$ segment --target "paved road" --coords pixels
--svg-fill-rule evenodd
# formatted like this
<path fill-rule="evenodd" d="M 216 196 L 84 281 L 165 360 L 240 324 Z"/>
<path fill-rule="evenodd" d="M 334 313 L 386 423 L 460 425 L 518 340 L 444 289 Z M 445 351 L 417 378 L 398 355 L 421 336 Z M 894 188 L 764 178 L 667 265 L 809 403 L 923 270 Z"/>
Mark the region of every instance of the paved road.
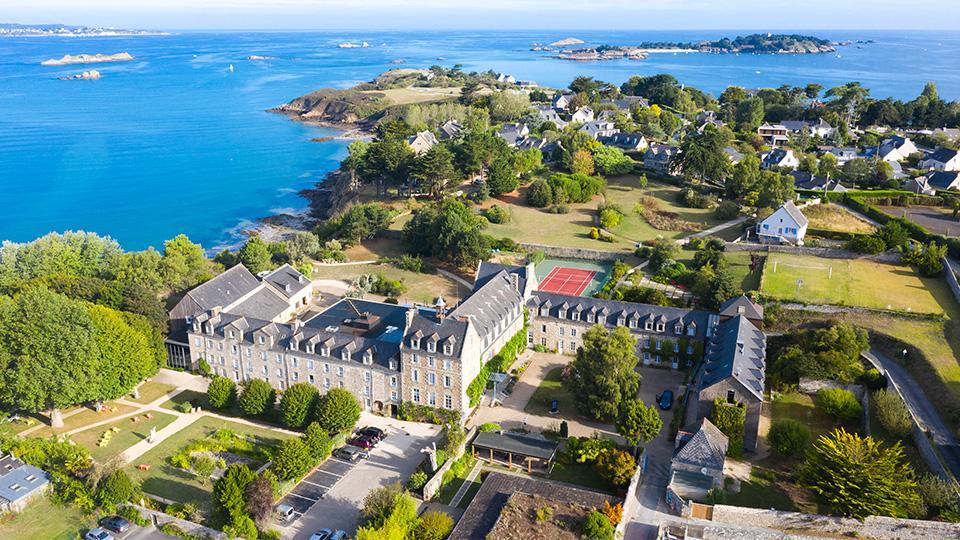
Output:
<path fill-rule="evenodd" d="M 933 443 L 938 449 L 946 464 L 954 476 L 960 478 L 960 446 L 952 430 L 939 414 L 937 406 L 925 395 L 922 389 L 902 365 L 873 348 L 870 352 L 864 352 L 863 356 L 882 372 L 887 374 L 890 379 L 896 383 L 903 393 L 908 406 L 928 432 Z"/>

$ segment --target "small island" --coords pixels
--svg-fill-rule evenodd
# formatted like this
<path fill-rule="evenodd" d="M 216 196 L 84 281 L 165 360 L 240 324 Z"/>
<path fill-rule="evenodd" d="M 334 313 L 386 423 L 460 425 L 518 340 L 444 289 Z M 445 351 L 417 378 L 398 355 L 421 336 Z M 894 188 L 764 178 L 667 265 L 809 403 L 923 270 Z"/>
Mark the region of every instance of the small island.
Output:
<path fill-rule="evenodd" d="M 578 38 L 569 37 L 548 44 L 553 47 L 567 47 L 567 46 L 583 44 L 585 42 Z"/>
<path fill-rule="evenodd" d="M 148 30 L 134 30 L 103 27 L 70 26 L 60 24 L 38 25 L 10 24 L 0 24 L 0 37 L 96 37 L 129 36 L 154 36 L 169 35 L 168 33 Z"/>
<path fill-rule="evenodd" d="M 274 60 L 277 58 L 275 57 L 269 56 L 255 55 L 251 55 L 246 58 L 249 61 L 263 61 Z"/>
<path fill-rule="evenodd" d="M 89 70 L 75 75 L 59 77 L 59 80 L 97 80 L 101 78 L 101 73 L 96 70 Z"/>
<path fill-rule="evenodd" d="M 734 38 L 725 38 L 714 41 L 684 42 L 644 42 L 634 46 L 602 45 L 598 46 L 561 50 L 555 58 L 578 61 L 611 60 L 623 58 L 641 60 L 653 53 L 719 53 L 752 54 L 815 54 L 836 52 L 836 47 L 846 45 L 850 42 L 835 42 L 817 37 L 793 34 L 753 34 Z"/>
<path fill-rule="evenodd" d="M 100 54 L 95 54 L 65 55 L 58 59 L 48 59 L 40 63 L 44 66 L 60 66 L 76 64 L 101 63 L 114 62 L 131 61 L 135 58 L 129 53 L 124 52 L 110 55 Z"/>

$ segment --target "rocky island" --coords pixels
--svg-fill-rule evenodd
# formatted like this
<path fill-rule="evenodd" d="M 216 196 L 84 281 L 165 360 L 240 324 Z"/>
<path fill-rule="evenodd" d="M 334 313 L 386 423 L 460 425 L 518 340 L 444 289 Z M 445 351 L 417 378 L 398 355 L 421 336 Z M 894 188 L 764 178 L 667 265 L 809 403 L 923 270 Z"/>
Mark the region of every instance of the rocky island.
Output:
<path fill-rule="evenodd" d="M 70 76 L 59 77 L 59 80 L 96 80 L 101 78 L 101 73 L 96 70 L 89 70 L 81 73 Z"/>
<path fill-rule="evenodd" d="M 76 64 L 100 63 L 130 61 L 134 60 L 133 56 L 126 52 L 116 54 L 109 55 L 101 54 L 95 54 L 65 55 L 58 59 L 49 59 L 40 63 L 44 66 L 60 66 Z"/>
<path fill-rule="evenodd" d="M 0 37 L 91 37 L 136 36 L 152 36 L 169 35 L 168 33 L 148 30 L 135 30 L 100 27 L 71 26 L 59 24 L 41 25 L 7 24 L 0 24 Z"/>
<path fill-rule="evenodd" d="M 606 45 L 562 50 L 555 56 L 562 59 L 578 61 L 609 60 L 626 58 L 640 60 L 653 53 L 725 53 L 748 54 L 815 54 L 836 52 L 836 47 L 845 45 L 849 42 L 834 42 L 817 37 L 793 34 L 752 34 L 745 36 L 738 36 L 732 39 L 726 38 L 714 41 L 684 42 L 646 42 L 633 46 Z"/>

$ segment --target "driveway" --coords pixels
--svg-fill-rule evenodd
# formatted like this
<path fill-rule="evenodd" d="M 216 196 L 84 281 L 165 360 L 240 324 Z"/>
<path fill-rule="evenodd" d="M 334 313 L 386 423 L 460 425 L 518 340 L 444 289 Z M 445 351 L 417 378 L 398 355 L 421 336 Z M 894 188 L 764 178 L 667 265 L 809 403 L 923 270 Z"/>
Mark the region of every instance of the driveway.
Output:
<path fill-rule="evenodd" d="M 345 530 L 352 536 L 356 528 L 360 509 L 366 496 L 372 489 L 396 482 L 404 483 L 416 469 L 425 456 L 421 451 L 437 440 L 440 430 L 440 426 L 395 420 L 364 413 L 357 426 L 375 426 L 387 430 L 387 438 L 370 451 L 370 457 L 354 464 L 332 457 L 312 473 L 282 500 L 303 514 L 293 524 L 281 529 L 285 539 L 305 540 L 318 529 L 325 528 Z"/>

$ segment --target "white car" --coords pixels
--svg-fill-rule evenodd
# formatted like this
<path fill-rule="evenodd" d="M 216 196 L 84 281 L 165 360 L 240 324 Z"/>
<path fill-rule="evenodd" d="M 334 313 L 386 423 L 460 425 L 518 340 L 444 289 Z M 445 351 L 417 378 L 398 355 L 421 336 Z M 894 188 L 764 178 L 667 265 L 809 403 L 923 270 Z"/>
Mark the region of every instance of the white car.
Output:
<path fill-rule="evenodd" d="M 114 540 L 114 538 L 108 531 L 101 527 L 97 527 L 87 532 L 85 536 L 85 540 Z"/>

